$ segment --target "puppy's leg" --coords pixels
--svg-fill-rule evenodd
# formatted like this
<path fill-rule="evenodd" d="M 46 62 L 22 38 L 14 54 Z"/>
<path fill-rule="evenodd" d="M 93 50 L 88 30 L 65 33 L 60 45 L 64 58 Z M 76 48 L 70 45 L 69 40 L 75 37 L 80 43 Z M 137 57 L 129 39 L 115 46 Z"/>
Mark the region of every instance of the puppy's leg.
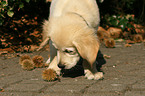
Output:
<path fill-rule="evenodd" d="M 50 47 L 50 57 L 46 62 L 46 63 L 50 63 L 48 68 L 47 69 L 43 71 L 42 78 L 45 80 L 49 81 L 53 81 L 57 79 L 58 79 L 58 75 L 60 75 L 60 72 L 61 70 L 58 66 L 59 61 L 58 60 L 57 52 L 55 48 L 52 44 L 52 43 L 51 39 L 49 43 Z"/>
<path fill-rule="evenodd" d="M 48 61 L 47 59 L 46 64 L 50 64 L 50 58 L 48 58 Z"/>
<path fill-rule="evenodd" d="M 61 69 L 58 67 L 57 56 L 55 56 L 53 60 L 51 62 L 49 66 L 46 70 L 51 69 L 52 69 L 58 74 L 56 75 L 60 75 L 60 73 Z"/>
<path fill-rule="evenodd" d="M 85 60 L 84 59 L 83 65 L 84 69 L 85 77 L 86 78 L 90 80 L 98 80 L 103 78 L 103 73 L 102 72 L 98 72 L 96 68 L 96 61 L 91 67 L 90 64 L 87 64 L 89 63 Z"/>
<path fill-rule="evenodd" d="M 51 40 L 49 41 L 50 53 L 50 57 L 46 62 L 46 63 L 50 62 L 49 67 L 46 69 L 54 69 L 52 70 L 56 71 L 57 75 L 60 75 L 60 68 L 58 66 L 59 61 L 58 58 L 57 54 L 58 56 L 56 48 L 54 47 Z M 49 61 L 49 59 L 50 59 L 50 60 Z"/>
<path fill-rule="evenodd" d="M 94 74 L 94 80 L 98 80 L 103 78 L 103 72 L 98 72 L 97 68 L 96 70 L 96 63 L 97 65 L 96 61 L 93 65 L 92 71 Z"/>
<path fill-rule="evenodd" d="M 94 75 L 93 74 L 90 70 L 91 70 L 91 65 L 90 67 L 88 63 L 85 59 L 83 62 L 84 71 L 85 75 L 85 78 L 90 79 L 88 80 L 94 79 Z"/>

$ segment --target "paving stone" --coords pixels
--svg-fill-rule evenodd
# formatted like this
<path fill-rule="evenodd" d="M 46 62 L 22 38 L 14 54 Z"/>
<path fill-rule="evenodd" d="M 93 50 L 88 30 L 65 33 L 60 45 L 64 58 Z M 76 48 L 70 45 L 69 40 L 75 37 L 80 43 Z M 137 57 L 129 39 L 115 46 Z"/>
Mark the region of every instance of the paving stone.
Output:
<path fill-rule="evenodd" d="M 141 69 L 142 66 L 133 64 L 121 64 L 123 65 L 119 65 L 115 67 L 115 69 L 121 72 L 128 72 L 136 70 Z M 134 66 L 135 67 L 130 67 L 130 66 Z"/>
<path fill-rule="evenodd" d="M 102 81 L 103 84 L 125 84 L 125 85 L 129 84 L 133 84 L 139 80 L 142 80 L 142 78 L 138 78 L 131 76 L 117 76 L 115 77 L 114 75 L 113 77 L 107 78 Z"/>
<path fill-rule="evenodd" d="M 143 81 L 141 81 L 137 83 L 132 86 L 133 89 L 144 89 L 145 91 L 145 80 Z"/>
<path fill-rule="evenodd" d="M 93 80 L 88 80 L 83 77 L 85 76 L 81 76 L 73 78 L 68 77 L 68 78 L 60 76 L 61 82 L 57 81 L 49 82 L 44 81 L 41 76 L 42 75 L 42 71 L 46 69 L 47 68 L 37 68 L 31 71 L 27 71 L 22 69 L 20 65 L 18 64 L 19 58 L 14 58 L 3 60 L 2 60 L 0 56 L 0 88 L 4 88 L 4 92 L 0 92 L 0 96 L 145 96 L 145 74 L 145 67 L 145 63 L 144 56 L 145 58 L 144 49 L 143 51 L 144 45 L 143 44 L 137 45 L 133 45 L 133 46 L 129 48 L 125 48 L 123 44 L 121 47 L 113 48 L 114 49 L 109 48 L 101 47 L 102 53 L 111 56 L 111 58 L 110 59 L 106 59 L 106 64 L 104 64 L 102 68 L 105 74 L 104 75 L 104 79 L 99 81 Z M 44 56 L 45 61 L 48 57 L 48 51 L 42 51 L 40 55 Z M 31 55 L 31 57 L 39 54 L 36 52 L 30 53 L 32 54 L 26 53 L 30 55 Z"/>
<path fill-rule="evenodd" d="M 74 78 L 63 78 L 62 76 L 62 79 L 60 83 L 57 84 L 64 85 L 75 85 L 73 84 L 78 85 L 85 85 L 92 84 L 98 81 L 94 80 L 88 80 L 84 78 L 86 77 L 82 76 L 80 77 L 76 78 L 78 77 Z"/>
<path fill-rule="evenodd" d="M 3 88 L 5 84 L 0 83 L 0 88 Z"/>
<path fill-rule="evenodd" d="M 43 80 L 42 80 L 41 76 L 40 78 L 32 78 L 25 80 L 22 81 L 21 84 L 41 84 L 45 85 L 46 84 L 51 86 L 52 85 L 57 82 L 47 82 Z"/>
<path fill-rule="evenodd" d="M 134 71 L 134 74 L 136 74 L 136 76 L 144 76 L 145 77 L 144 73 L 145 75 L 145 70 L 144 72 L 145 68 L 143 66 L 141 69 Z M 144 64 L 145 64 L 145 63 L 144 62 Z"/>
<path fill-rule="evenodd" d="M 12 76 L 11 76 L 0 78 L 0 83 L 7 85 L 12 84 L 10 83 L 15 83 L 21 81 L 23 77 L 20 77 L 16 75 Z"/>
<path fill-rule="evenodd" d="M 123 96 L 123 93 L 119 92 L 97 92 L 89 93 L 91 92 L 87 92 L 82 96 Z"/>
<path fill-rule="evenodd" d="M 105 93 L 105 91 L 110 92 L 110 91 L 115 92 L 115 91 L 120 92 L 125 90 L 126 89 L 126 85 L 118 83 L 111 83 L 113 84 L 103 83 L 104 82 L 101 83 L 92 85 L 90 88 L 88 88 L 87 92 L 100 92 L 104 91 Z"/>
<path fill-rule="evenodd" d="M 57 92 L 59 93 L 54 92 L 51 92 L 47 93 L 43 93 L 35 95 L 37 96 L 82 96 L 82 94 L 80 93 L 76 93 L 66 92 L 62 93 L 64 92 Z"/>
<path fill-rule="evenodd" d="M 1 91 L 0 96 L 33 96 L 33 94 L 31 93 L 25 92 L 27 93 L 19 92 L 2 92 Z"/>
<path fill-rule="evenodd" d="M 37 92 L 44 87 L 46 87 L 44 85 L 40 84 L 14 84 L 16 85 L 12 85 L 7 88 L 5 88 L 5 91 L 18 91 L 22 92 L 20 91 L 25 92 L 32 92 L 30 91 L 34 92 L 32 91 L 37 91 Z"/>
<path fill-rule="evenodd" d="M 145 96 L 145 91 L 129 91 L 125 93 L 125 96 Z"/>
<path fill-rule="evenodd" d="M 55 92 L 53 93 L 58 92 L 65 92 L 76 93 L 77 91 L 77 93 L 82 91 L 87 85 L 79 85 L 73 84 L 75 85 L 55 85 L 50 87 L 45 90 L 45 92 Z"/>

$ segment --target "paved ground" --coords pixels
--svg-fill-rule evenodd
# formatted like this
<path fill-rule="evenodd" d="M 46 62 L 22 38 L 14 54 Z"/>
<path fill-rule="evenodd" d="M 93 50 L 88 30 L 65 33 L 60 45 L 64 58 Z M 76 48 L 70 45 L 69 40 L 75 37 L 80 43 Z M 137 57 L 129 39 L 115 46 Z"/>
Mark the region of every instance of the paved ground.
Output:
<path fill-rule="evenodd" d="M 5 57 L 0 57 L 0 87 L 2 92 L 0 92 L 0 96 L 145 96 L 145 47 L 143 43 L 134 44 L 132 47 L 124 47 L 124 44 L 120 44 L 118 43 L 115 48 L 111 49 L 101 46 L 101 50 L 103 54 L 110 55 L 111 57 L 110 59 L 106 59 L 106 64 L 103 65 L 102 68 L 104 72 L 104 79 L 102 80 L 97 81 L 91 80 L 87 80 L 82 76 L 77 77 L 73 78 L 68 77 L 68 78 L 61 77 L 61 82 L 56 81 L 54 82 L 47 82 L 42 80 L 41 76 L 42 70 L 46 69 L 44 68 L 38 68 L 34 70 L 30 71 L 26 71 L 22 69 L 20 65 L 18 63 L 19 57 L 12 58 L 8 59 L 3 58 Z M 49 53 L 45 51 L 40 54 L 41 55 L 46 58 L 45 59 L 46 61 L 47 53 Z M 38 53 L 35 52 L 33 53 L 28 53 L 32 56 Z"/>

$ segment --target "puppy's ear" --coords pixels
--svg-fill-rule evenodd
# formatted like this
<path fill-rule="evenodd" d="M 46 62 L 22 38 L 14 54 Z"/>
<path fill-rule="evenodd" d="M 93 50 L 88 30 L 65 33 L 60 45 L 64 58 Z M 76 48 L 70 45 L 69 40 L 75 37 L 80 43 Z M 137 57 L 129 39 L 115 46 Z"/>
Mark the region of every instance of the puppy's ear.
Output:
<path fill-rule="evenodd" d="M 87 60 L 91 65 L 95 62 L 99 48 L 99 43 L 95 34 L 85 34 L 85 33 L 81 35 L 76 39 L 75 40 L 73 43 L 74 45 L 77 49 L 79 53 L 82 57 L 83 58 Z"/>

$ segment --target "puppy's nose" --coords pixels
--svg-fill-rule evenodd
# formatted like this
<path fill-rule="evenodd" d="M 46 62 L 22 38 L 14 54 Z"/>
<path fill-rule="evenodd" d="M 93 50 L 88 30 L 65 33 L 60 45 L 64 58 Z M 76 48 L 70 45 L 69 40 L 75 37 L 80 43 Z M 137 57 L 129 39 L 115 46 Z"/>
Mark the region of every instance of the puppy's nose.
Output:
<path fill-rule="evenodd" d="M 66 66 L 62 64 L 58 64 L 58 67 L 64 69 L 65 67 Z"/>

